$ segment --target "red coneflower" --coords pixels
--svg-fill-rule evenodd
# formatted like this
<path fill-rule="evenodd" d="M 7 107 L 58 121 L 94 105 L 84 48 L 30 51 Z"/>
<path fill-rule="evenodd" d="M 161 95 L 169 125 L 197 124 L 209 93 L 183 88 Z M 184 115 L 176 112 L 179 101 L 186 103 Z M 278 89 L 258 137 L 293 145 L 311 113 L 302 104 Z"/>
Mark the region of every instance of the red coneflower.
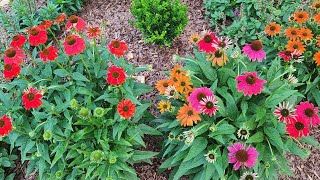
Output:
<path fill-rule="evenodd" d="M 49 20 L 45 20 L 41 22 L 38 27 L 42 30 L 45 30 L 51 27 L 52 23 L 53 22 Z"/>
<path fill-rule="evenodd" d="M 284 50 L 286 51 L 282 51 L 278 53 L 278 56 L 284 59 L 284 62 L 286 62 L 292 58 L 292 51 Z"/>
<path fill-rule="evenodd" d="M 310 132 L 308 122 L 304 119 L 299 116 L 297 116 L 292 122 L 287 124 L 286 126 L 286 130 L 290 136 L 296 138 L 300 138 L 304 136 L 308 136 L 309 132 Z"/>
<path fill-rule="evenodd" d="M 12 40 L 10 44 L 11 47 L 22 48 L 22 47 L 25 43 L 27 39 L 26 37 L 20 34 L 17 35 L 12 38 Z"/>
<path fill-rule="evenodd" d="M 86 25 L 85 21 L 81 18 L 77 16 L 73 15 L 71 15 L 68 20 L 68 21 L 66 25 L 68 29 L 70 29 L 74 28 L 78 31 L 81 31 L 85 29 Z"/>
<path fill-rule="evenodd" d="M 18 48 L 10 48 L 6 50 L 5 53 L 4 59 L 4 63 L 9 64 L 15 63 L 16 64 L 20 64 L 22 63 L 24 58 L 25 58 L 27 57 L 23 54 L 23 50 Z"/>
<path fill-rule="evenodd" d="M 136 110 L 135 106 L 137 106 L 130 101 L 131 100 L 126 99 L 124 100 L 122 100 L 117 106 L 117 110 L 120 115 L 121 116 L 126 119 L 130 118 L 135 114 Z"/>
<path fill-rule="evenodd" d="M 113 66 L 110 68 L 108 68 L 107 78 L 107 82 L 112 85 L 121 85 L 125 82 L 126 78 L 126 76 L 124 72 L 124 68 L 118 68 L 117 66 Z"/>
<path fill-rule="evenodd" d="M 6 115 L 3 115 L 0 119 L 0 136 L 4 136 L 9 134 L 9 133 L 12 129 L 12 125 L 11 120 L 13 120 Z"/>
<path fill-rule="evenodd" d="M 216 48 L 212 46 L 212 43 L 218 41 L 218 40 L 215 36 L 213 32 L 210 33 L 206 34 L 205 34 L 203 38 L 198 42 L 199 50 L 202 51 L 206 52 L 207 53 L 214 53 L 216 50 Z"/>
<path fill-rule="evenodd" d="M 59 51 L 52 46 L 51 46 L 45 49 L 40 52 L 40 58 L 44 61 L 42 62 L 47 62 L 47 60 L 54 61 L 58 56 L 57 52 Z"/>
<path fill-rule="evenodd" d="M 65 52 L 68 56 L 71 56 L 82 53 L 85 49 L 86 48 L 85 43 L 85 42 L 81 37 L 74 35 L 69 35 L 71 36 L 67 36 L 64 43 L 63 44 Z"/>
<path fill-rule="evenodd" d="M 60 22 L 64 22 L 66 18 L 66 14 L 63 13 L 61 14 L 54 20 L 54 24 L 59 24 Z"/>
<path fill-rule="evenodd" d="M 47 32 L 44 30 L 38 27 L 34 27 L 30 29 L 29 32 L 30 36 L 29 34 L 29 42 L 31 46 L 38 46 L 40 44 L 45 44 L 47 40 L 48 36 L 47 37 Z"/>
<path fill-rule="evenodd" d="M 122 41 L 114 40 L 113 39 L 109 45 L 109 49 L 110 53 L 115 55 L 119 57 L 124 55 L 125 52 L 128 51 L 128 47 L 126 43 Z"/>
<path fill-rule="evenodd" d="M 100 37 L 101 35 L 101 31 L 99 27 L 89 27 L 87 31 L 87 35 L 89 38 L 96 37 Z"/>
<path fill-rule="evenodd" d="M 22 101 L 22 105 L 23 103 L 25 109 L 29 110 L 31 108 L 37 108 L 42 105 L 42 101 L 41 100 L 43 92 L 41 90 L 37 90 L 36 88 L 29 87 L 29 88 L 23 91 Z"/>
<path fill-rule="evenodd" d="M 20 72 L 21 69 L 19 65 L 14 63 L 10 63 L 12 64 L 4 64 L 4 70 L 3 72 L 4 78 L 9 79 L 14 79 L 12 78 L 17 77 Z"/>

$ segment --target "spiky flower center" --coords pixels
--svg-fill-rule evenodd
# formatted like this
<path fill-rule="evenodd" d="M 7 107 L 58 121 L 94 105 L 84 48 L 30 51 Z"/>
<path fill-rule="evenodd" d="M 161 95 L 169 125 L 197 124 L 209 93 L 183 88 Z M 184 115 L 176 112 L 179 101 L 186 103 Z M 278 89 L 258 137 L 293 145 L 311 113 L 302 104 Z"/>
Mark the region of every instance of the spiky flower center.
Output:
<path fill-rule="evenodd" d="M 223 41 L 219 43 L 218 46 L 222 48 L 226 47 L 226 43 Z"/>
<path fill-rule="evenodd" d="M 128 112 L 129 111 L 129 107 L 128 106 L 124 106 L 123 109 L 124 112 Z"/>
<path fill-rule="evenodd" d="M 112 77 L 117 78 L 121 75 L 117 72 L 113 72 L 112 75 Z"/>
<path fill-rule="evenodd" d="M 214 160 L 215 159 L 215 155 L 211 153 L 208 155 L 209 159 Z"/>
<path fill-rule="evenodd" d="M 171 95 L 169 96 L 173 96 L 175 94 L 175 90 L 171 90 L 169 94 Z"/>
<path fill-rule="evenodd" d="M 188 110 L 187 113 L 188 116 L 192 116 L 194 114 L 192 110 Z"/>
<path fill-rule="evenodd" d="M 191 40 L 196 43 L 196 41 L 197 43 L 199 39 L 196 37 L 195 37 Z"/>
<path fill-rule="evenodd" d="M 69 21 L 72 23 L 77 23 L 78 21 L 78 17 L 74 15 L 72 15 L 69 17 Z"/>
<path fill-rule="evenodd" d="M 66 36 L 66 40 L 67 44 L 71 46 L 75 44 L 76 42 L 76 38 L 72 36 L 68 36 L 67 38 Z"/>
<path fill-rule="evenodd" d="M 163 106 L 164 109 L 167 109 L 168 107 L 165 103 Z"/>
<path fill-rule="evenodd" d="M 282 109 L 280 113 L 281 113 L 282 116 L 287 117 L 288 117 L 290 112 L 289 111 L 288 109 Z"/>
<path fill-rule="evenodd" d="M 297 49 L 299 46 L 300 45 L 294 44 L 293 47 L 295 49 Z"/>
<path fill-rule="evenodd" d="M 91 33 L 95 33 L 98 32 L 98 28 L 92 28 L 90 29 Z"/>
<path fill-rule="evenodd" d="M 35 36 L 39 34 L 40 32 L 40 30 L 36 27 L 30 29 L 30 34 L 33 36 Z"/>
<path fill-rule="evenodd" d="M 312 117 L 313 117 L 315 113 L 313 109 L 309 108 L 304 111 L 306 116 L 311 118 Z"/>
<path fill-rule="evenodd" d="M 213 40 L 211 36 L 209 35 L 205 35 L 204 37 L 204 41 L 207 43 L 211 43 Z"/>
<path fill-rule="evenodd" d="M 18 35 L 17 35 L 13 37 L 13 41 L 18 41 L 20 39 Z"/>
<path fill-rule="evenodd" d="M 296 122 L 295 125 L 294 125 L 297 130 L 303 130 L 305 126 L 304 125 L 304 124 L 300 122 Z"/>
<path fill-rule="evenodd" d="M 210 102 L 207 102 L 205 106 L 206 106 L 206 108 L 210 109 L 214 106 L 213 102 L 209 101 Z"/>
<path fill-rule="evenodd" d="M 304 15 L 303 14 L 299 14 L 298 17 L 299 18 L 304 18 Z"/>
<path fill-rule="evenodd" d="M 292 30 L 291 33 L 293 35 L 297 35 L 297 31 L 296 30 Z"/>
<path fill-rule="evenodd" d="M 0 119 L 0 127 L 3 127 L 5 124 L 4 120 Z"/>
<path fill-rule="evenodd" d="M 16 54 L 16 50 L 14 48 L 10 48 L 5 51 L 5 55 L 10 58 L 13 58 Z"/>
<path fill-rule="evenodd" d="M 292 56 L 294 60 L 298 60 L 299 58 L 299 56 L 298 55 L 294 55 Z"/>
<path fill-rule="evenodd" d="M 290 56 L 291 55 L 291 51 L 284 51 L 284 53 L 286 56 Z"/>
<path fill-rule="evenodd" d="M 200 101 L 204 98 L 206 98 L 206 94 L 205 94 L 201 92 L 197 94 L 197 100 Z"/>
<path fill-rule="evenodd" d="M 164 84 L 163 82 L 163 87 L 168 87 L 169 85 L 166 81 Z"/>
<path fill-rule="evenodd" d="M 240 131 L 241 136 L 242 135 L 247 135 L 248 134 L 247 130 L 243 129 Z"/>
<path fill-rule="evenodd" d="M 223 55 L 222 51 L 218 50 L 217 51 L 216 50 L 214 54 L 215 56 L 215 57 L 219 58 Z"/>
<path fill-rule="evenodd" d="M 27 95 L 27 99 L 30 101 L 34 100 L 35 96 L 35 94 L 33 93 L 28 93 Z"/>
<path fill-rule="evenodd" d="M 254 180 L 254 177 L 251 175 L 247 175 L 245 178 L 245 180 Z"/>
<path fill-rule="evenodd" d="M 173 77 L 173 81 L 176 82 L 179 80 L 175 77 Z"/>
<path fill-rule="evenodd" d="M 272 31 L 276 30 L 276 27 L 274 26 L 270 26 L 270 30 Z"/>
<path fill-rule="evenodd" d="M 44 49 L 43 52 L 44 55 L 49 55 L 50 51 L 48 49 Z"/>
<path fill-rule="evenodd" d="M 256 77 L 252 75 L 248 75 L 246 78 L 246 83 L 250 85 L 252 85 L 256 83 Z"/>
<path fill-rule="evenodd" d="M 120 46 L 120 42 L 119 41 L 115 41 L 112 46 L 114 48 L 119 48 Z"/>
<path fill-rule="evenodd" d="M 308 36 L 309 35 L 305 32 L 301 34 L 304 36 Z"/>
<path fill-rule="evenodd" d="M 235 156 L 237 160 L 238 161 L 242 162 L 246 162 L 249 158 L 249 155 L 246 150 L 242 149 L 240 150 L 238 150 L 235 155 Z"/>
<path fill-rule="evenodd" d="M 12 66 L 9 64 L 5 64 L 4 66 L 4 70 L 9 71 L 13 70 L 12 69 Z"/>
<path fill-rule="evenodd" d="M 182 86 L 185 86 L 186 84 L 187 83 L 183 81 L 179 84 Z"/>
<path fill-rule="evenodd" d="M 315 5 L 315 8 L 318 9 L 320 8 L 320 3 L 319 3 Z"/>
<path fill-rule="evenodd" d="M 257 51 L 261 50 L 263 45 L 262 46 L 262 42 L 258 40 L 254 40 L 253 42 L 252 40 L 251 47 L 252 49 L 256 51 Z"/>

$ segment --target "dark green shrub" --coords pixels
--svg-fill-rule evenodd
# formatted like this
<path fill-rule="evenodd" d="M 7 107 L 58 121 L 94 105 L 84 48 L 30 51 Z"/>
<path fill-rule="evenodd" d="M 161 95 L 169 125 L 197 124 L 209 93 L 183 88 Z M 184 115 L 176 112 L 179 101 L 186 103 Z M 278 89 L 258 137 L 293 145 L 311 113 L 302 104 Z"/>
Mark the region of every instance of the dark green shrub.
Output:
<path fill-rule="evenodd" d="M 188 22 L 187 13 L 188 9 L 187 6 L 180 3 L 180 0 L 133 0 L 131 6 L 131 12 L 136 21 L 131 22 L 134 26 L 140 29 L 143 34 L 144 38 L 146 42 L 169 46 L 173 40 L 180 35 L 183 31 Z"/>

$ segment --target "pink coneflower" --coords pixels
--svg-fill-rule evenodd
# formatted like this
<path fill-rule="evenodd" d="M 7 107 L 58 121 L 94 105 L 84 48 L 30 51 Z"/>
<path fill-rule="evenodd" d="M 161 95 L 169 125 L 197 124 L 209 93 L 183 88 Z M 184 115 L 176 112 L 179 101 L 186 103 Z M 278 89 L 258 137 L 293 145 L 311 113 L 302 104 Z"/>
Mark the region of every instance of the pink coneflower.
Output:
<path fill-rule="evenodd" d="M 313 104 L 306 101 L 304 102 L 300 102 L 299 105 L 296 105 L 296 109 L 295 113 L 300 117 L 303 119 L 308 120 L 307 122 L 312 122 L 310 123 L 314 126 L 318 126 L 316 125 L 320 124 L 320 120 L 318 114 L 318 107 L 315 107 Z"/>
<path fill-rule="evenodd" d="M 286 62 L 292 58 L 292 51 L 284 50 L 286 51 L 282 51 L 278 53 L 278 56 L 282 58 L 283 58 L 284 62 Z"/>
<path fill-rule="evenodd" d="M 202 99 L 200 102 L 200 107 L 199 107 L 201 112 L 205 114 L 208 114 L 210 117 L 216 113 L 218 108 L 217 103 L 218 103 L 214 96 L 207 96 L 207 97 Z"/>
<path fill-rule="evenodd" d="M 286 130 L 291 137 L 297 138 L 301 138 L 303 136 L 308 136 L 309 132 L 310 132 L 309 127 L 309 122 L 306 121 L 306 120 L 299 116 L 297 116 L 292 122 L 286 125 Z"/>
<path fill-rule="evenodd" d="M 232 43 L 231 39 L 227 37 L 218 37 L 218 38 L 213 40 L 212 45 L 215 49 L 219 49 L 226 50 L 229 48 Z"/>
<path fill-rule="evenodd" d="M 192 108 L 199 112 L 201 112 L 201 106 L 200 102 L 205 98 L 209 97 L 210 96 L 214 96 L 212 92 L 209 88 L 205 87 L 203 88 L 196 88 L 190 95 L 188 99 L 188 100 L 190 103 Z"/>
<path fill-rule="evenodd" d="M 243 170 L 246 167 L 253 168 L 257 160 L 257 157 L 259 154 L 256 150 L 255 148 L 251 147 L 250 146 L 246 148 L 245 145 L 244 145 L 240 143 L 234 143 L 233 146 L 231 146 L 227 147 L 229 151 L 228 155 L 229 159 L 229 163 L 234 163 L 234 170 L 238 170 L 240 167 L 241 166 Z"/>
<path fill-rule="evenodd" d="M 292 108 L 292 105 L 289 104 L 289 102 L 283 102 L 282 104 L 280 103 L 278 107 L 277 106 L 274 112 L 274 114 L 279 118 L 277 119 L 281 122 L 287 123 L 291 123 L 294 120 L 296 116 L 295 113 L 295 109 Z"/>
<path fill-rule="evenodd" d="M 216 41 L 217 39 L 214 35 L 214 34 L 212 31 L 211 33 L 205 34 L 203 38 L 198 42 L 199 50 L 202 51 L 206 52 L 207 53 L 212 53 L 216 51 L 216 47 L 215 49 L 212 45 L 213 41 Z"/>
<path fill-rule="evenodd" d="M 244 96 L 252 96 L 252 94 L 256 95 L 262 93 L 260 92 L 264 89 L 263 84 L 267 82 L 263 79 L 259 79 L 257 76 L 257 72 L 245 72 L 244 75 L 240 75 L 236 77 L 236 81 L 238 81 L 237 88 L 239 92 L 243 91 L 244 92 Z"/>
<path fill-rule="evenodd" d="M 84 30 L 86 26 L 86 22 L 81 18 L 77 16 L 73 15 L 72 15 L 68 18 L 68 22 L 66 24 L 67 28 L 70 29 L 74 28 L 78 31 L 80 31 Z"/>
<path fill-rule="evenodd" d="M 302 52 L 301 54 L 298 50 L 294 50 L 296 51 L 292 52 L 291 56 L 292 54 L 292 60 L 296 62 L 301 63 L 303 60 L 304 56 L 302 56 Z"/>
<path fill-rule="evenodd" d="M 259 40 L 255 40 L 250 44 L 246 44 L 243 48 L 242 50 L 244 54 L 246 54 L 249 58 L 249 59 L 253 61 L 257 61 L 262 62 L 263 59 L 266 59 L 266 54 L 264 50 L 263 49 L 263 45 L 261 41 Z"/>

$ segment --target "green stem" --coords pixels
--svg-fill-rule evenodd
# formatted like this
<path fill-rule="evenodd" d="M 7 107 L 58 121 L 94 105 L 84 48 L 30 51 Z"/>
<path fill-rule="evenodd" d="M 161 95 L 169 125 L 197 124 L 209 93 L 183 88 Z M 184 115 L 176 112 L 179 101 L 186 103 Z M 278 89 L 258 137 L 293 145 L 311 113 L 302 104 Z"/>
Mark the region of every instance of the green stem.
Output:
<path fill-rule="evenodd" d="M 207 123 L 204 124 L 200 126 L 200 127 L 195 130 L 198 131 L 200 130 L 206 126 L 210 125 Z"/>
<path fill-rule="evenodd" d="M 52 30 L 49 28 L 49 31 L 53 37 L 60 48 L 62 49 L 61 46 L 60 40 L 59 42 Z"/>
<path fill-rule="evenodd" d="M 83 55 L 81 55 L 81 59 L 84 66 L 86 70 L 89 77 L 89 80 L 92 81 L 91 75 L 89 70 L 83 58 Z"/>
<path fill-rule="evenodd" d="M 23 132 L 17 129 L 15 129 L 13 130 L 19 133 L 24 134 L 29 136 L 30 135 L 25 132 Z"/>
<path fill-rule="evenodd" d="M 59 62 L 55 60 L 55 62 L 59 68 L 65 71 L 65 73 L 66 71 L 69 76 L 70 74 Z"/>

